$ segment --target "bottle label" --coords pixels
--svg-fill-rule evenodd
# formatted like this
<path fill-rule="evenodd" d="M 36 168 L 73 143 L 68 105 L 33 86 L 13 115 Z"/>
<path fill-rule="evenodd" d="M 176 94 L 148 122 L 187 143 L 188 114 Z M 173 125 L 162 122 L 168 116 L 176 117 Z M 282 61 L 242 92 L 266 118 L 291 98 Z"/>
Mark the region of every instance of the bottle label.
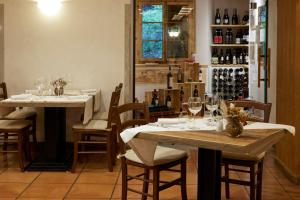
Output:
<path fill-rule="evenodd" d="M 220 24 L 221 23 L 221 19 L 216 19 L 216 24 Z"/>
<path fill-rule="evenodd" d="M 199 77 L 198 78 L 199 82 L 202 82 L 203 78 L 202 72 L 199 72 Z"/>
<path fill-rule="evenodd" d="M 236 44 L 240 44 L 241 42 L 240 38 L 236 38 Z"/>
<path fill-rule="evenodd" d="M 229 20 L 228 19 L 224 19 L 224 24 L 228 24 L 229 22 Z"/>
<path fill-rule="evenodd" d="M 171 105 L 171 101 L 167 101 L 167 107 L 171 108 L 169 107 L 173 106 Z"/>
<path fill-rule="evenodd" d="M 169 80 L 169 87 L 172 88 L 173 88 L 173 77 L 170 77 Z"/>

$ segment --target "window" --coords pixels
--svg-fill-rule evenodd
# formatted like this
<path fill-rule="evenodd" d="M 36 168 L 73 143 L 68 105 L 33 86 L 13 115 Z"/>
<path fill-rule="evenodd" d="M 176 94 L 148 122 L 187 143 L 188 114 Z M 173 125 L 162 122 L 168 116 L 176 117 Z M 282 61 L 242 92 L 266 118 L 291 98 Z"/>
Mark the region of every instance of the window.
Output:
<path fill-rule="evenodd" d="M 163 55 L 163 6 L 161 5 L 143 5 L 142 12 L 142 57 L 145 58 L 151 58 L 162 59 Z"/>
<path fill-rule="evenodd" d="M 153 0 L 140 0 L 137 9 L 137 27 L 136 32 L 137 40 L 136 53 L 137 63 L 152 62 L 166 63 L 173 60 L 178 61 L 182 60 L 183 61 L 190 58 L 194 50 L 194 14 L 193 10 L 194 4 L 194 0 L 188 0 L 179 2 L 171 0 L 162 0 L 158 3 Z"/>

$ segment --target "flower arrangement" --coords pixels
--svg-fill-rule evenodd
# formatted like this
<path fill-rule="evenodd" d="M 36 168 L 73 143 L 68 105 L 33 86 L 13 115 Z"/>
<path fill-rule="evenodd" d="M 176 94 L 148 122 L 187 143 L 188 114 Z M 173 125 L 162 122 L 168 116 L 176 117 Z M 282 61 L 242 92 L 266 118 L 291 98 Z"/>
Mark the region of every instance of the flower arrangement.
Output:
<path fill-rule="evenodd" d="M 65 85 L 66 87 L 67 83 L 63 78 L 58 78 L 60 79 L 57 79 L 51 82 L 52 86 L 53 84 L 55 96 L 56 95 L 58 96 L 63 94 L 64 93 L 64 89 L 63 89 Z"/>
<path fill-rule="evenodd" d="M 236 107 L 232 102 L 228 107 L 224 101 L 222 101 L 220 105 L 221 112 L 224 118 L 225 117 L 231 117 L 236 116 L 239 120 L 244 126 L 247 125 L 247 122 L 250 118 L 249 114 L 241 107 Z"/>
<path fill-rule="evenodd" d="M 56 88 L 61 88 L 67 85 L 67 83 L 63 78 L 59 78 L 53 81 L 52 82 L 51 84 Z"/>

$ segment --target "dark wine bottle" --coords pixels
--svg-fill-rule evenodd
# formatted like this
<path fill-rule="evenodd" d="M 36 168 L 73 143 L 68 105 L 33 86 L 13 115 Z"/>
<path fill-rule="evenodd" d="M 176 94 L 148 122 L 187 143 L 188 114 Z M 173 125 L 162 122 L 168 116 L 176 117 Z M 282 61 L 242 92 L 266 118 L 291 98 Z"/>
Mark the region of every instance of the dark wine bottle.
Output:
<path fill-rule="evenodd" d="M 223 49 L 220 50 L 219 64 L 224 64 L 225 62 L 224 56 L 223 53 Z"/>
<path fill-rule="evenodd" d="M 193 97 L 199 97 L 199 92 L 197 88 L 197 86 L 196 84 L 193 92 Z"/>
<path fill-rule="evenodd" d="M 184 81 L 184 75 L 182 71 L 181 67 L 178 68 L 177 77 L 177 82 L 179 83 L 183 83 Z"/>
<path fill-rule="evenodd" d="M 167 87 L 168 89 L 172 89 L 173 87 L 173 77 L 171 69 L 171 66 L 169 66 L 169 71 L 167 75 Z"/>
<path fill-rule="evenodd" d="M 215 24 L 220 25 L 221 24 L 221 20 L 220 9 L 217 9 L 216 11 L 215 20 Z"/>
<path fill-rule="evenodd" d="M 239 23 L 239 21 L 237 13 L 237 9 L 236 8 L 233 10 L 232 23 L 234 25 L 238 25 Z"/>
<path fill-rule="evenodd" d="M 247 10 L 246 13 L 243 18 L 242 20 L 242 24 L 246 25 L 247 24 L 249 23 L 249 13 Z"/>
<path fill-rule="evenodd" d="M 203 81 L 203 76 L 201 68 L 199 68 L 198 75 L 198 81 L 201 82 Z"/>
<path fill-rule="evenodd" d="M 169 90 L 166 98 L 166 106 L 169 108 L 173 107 L 172 106 L 171 99 L 170 92 Z"/>
<path fill-rule="evenodd" d="M 228 9 L 225 9 L 223 19 L 223 24 L 225 25 L 229 25 L 230 23 L 230 21 L 228 13 Z"/>

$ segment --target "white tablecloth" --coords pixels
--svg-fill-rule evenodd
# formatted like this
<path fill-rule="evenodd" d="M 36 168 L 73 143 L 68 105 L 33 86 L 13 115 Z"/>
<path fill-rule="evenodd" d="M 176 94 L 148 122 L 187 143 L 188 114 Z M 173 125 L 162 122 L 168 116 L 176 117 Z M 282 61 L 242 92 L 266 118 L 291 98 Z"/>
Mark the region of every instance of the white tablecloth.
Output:
<path fill-rule="evenodd" d="M 51 96 L 38 96 L 30 94 L 22 94 L 18 95 L 13 95 L 9 98 L 3 101 L 6 102 L 19 102 L 21 106 L 21 103 L 37 103 L 41 104 L 53 103 L 53 102 L 57 103 L 61 102 L 62 103 L 71 103 L 69 104 L 76 103 L 84 103 L 84 115 L 83 124 L 87 124 L 92 118 L 93 114 L 93 97 L 90 95 L 85 95 L 87 94 L 81 95 L 77 95 L 71 96 L 71 95 Z"/>
<path fill-rule="evenodd" d="M 125 143 L 127 143 L 137 135 L 138 133 L 143 132 L 152 132 L 169 131 L 173 131 L 196 130 L 215 130 L 215 126 L 209 126 L 207 122 L 207 119 L 196 119 L 195 124 L 195 128 L 190 128 L 194 126 L 194 125 L 192 121 L 188 119 L 183 119 L 179 120 L 175 118 L 176 119 L 166 119 L 160 120 L 159 119 L 157 123 L 152 123 L 145 125 L 133 128 L 130 128 L 125 130 L 120 134 L 122 139 Z M 257 122 L 249 122 L 249 125 L 244 126 L 244 130 L 251 129 L 284 129 L 286 130 L 293 135 L 295 135 L 295 129 L 293 126 L 278 124 L 265 123 Z M 178 122 L 180 123 L 175 123 Z"/>

